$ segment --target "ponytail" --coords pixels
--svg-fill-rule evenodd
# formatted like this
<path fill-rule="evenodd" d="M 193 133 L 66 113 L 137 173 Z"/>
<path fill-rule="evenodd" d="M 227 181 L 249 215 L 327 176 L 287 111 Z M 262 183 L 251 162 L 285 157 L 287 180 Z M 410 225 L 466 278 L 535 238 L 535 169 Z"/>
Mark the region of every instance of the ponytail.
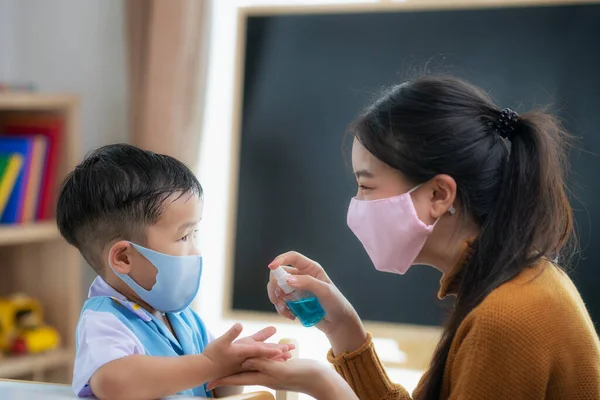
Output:
<path fill-rule="evenodd" d="M 496 288 L 515 277 L 525 268 L 534 266 L 542 259 L 555 260 L 573 239 L 573 214 L 566 194 L 565 179 L 566 172 L 568 135 L 554 117 L 539 111 L 535 111 L 519 116 L 516 122 L 510 140 L 502 139 L 508 150 L 496 203 L 482 223 L 479 235 L 471 245 L 471 255 L 463 268 L 454 311 L 447 322 L 426 377 L 425 399 L 439 399 L 442 388 L 444 369 L 451 344 L 462 321 L 477 306 Z"/>

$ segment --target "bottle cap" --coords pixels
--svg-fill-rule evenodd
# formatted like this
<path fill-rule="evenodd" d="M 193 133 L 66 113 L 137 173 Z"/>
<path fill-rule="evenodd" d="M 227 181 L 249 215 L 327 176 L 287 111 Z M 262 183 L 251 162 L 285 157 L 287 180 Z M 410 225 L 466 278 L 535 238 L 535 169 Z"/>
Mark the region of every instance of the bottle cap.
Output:
<path fill-rule="evenodd" d="M 278 268 L 272 271 L 277 283 L 282 290 L 287 294 L 293 293 L 295 289 L 291 287 L 287 284 L 287 279 L 291 274 L 286 271 L 283 267 L 284 266 L 279 266 Z"/>

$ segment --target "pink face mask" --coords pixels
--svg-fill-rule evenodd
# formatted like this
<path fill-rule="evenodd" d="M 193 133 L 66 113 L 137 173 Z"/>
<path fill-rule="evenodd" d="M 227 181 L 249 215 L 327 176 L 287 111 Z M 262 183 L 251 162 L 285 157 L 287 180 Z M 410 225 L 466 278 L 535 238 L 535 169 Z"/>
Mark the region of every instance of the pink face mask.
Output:
<path fill-rule="evenodd" d="M 352 199 L 348 211 L 347 222 L 349 227 L 361 242 L 377 270 L 400 274 L 405 274 L 419 254 L 437 222 L 429 226 L 422 222 L 418 217 L 410 194 L 421 186 L 420 185 L 401 195 L 377 200 L 368 201 Z"/>

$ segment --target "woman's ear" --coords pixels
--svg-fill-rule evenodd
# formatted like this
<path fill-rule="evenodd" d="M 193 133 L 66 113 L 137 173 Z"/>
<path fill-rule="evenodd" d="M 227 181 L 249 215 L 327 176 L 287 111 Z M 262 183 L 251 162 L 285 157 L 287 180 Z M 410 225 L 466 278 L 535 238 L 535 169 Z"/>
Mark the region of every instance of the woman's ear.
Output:
<path fill-rule="evenodd" d="M 129 242 L 125 241 L 120 241 L 113 244 L 109 251 L 108 260 L 113 269 L 117 272 L 123 274 L 128 274 L 131 272 L 131 268 L 132 254 L 133 248 Z"/>
<path fill-rule="evenodd" d="M 433 197 L 431 205 L 431 217 L 436 220 L 448 212 L 454 209 L 454 205 L 456 198 L 457 185 L 455 180 L 449 175 L 442 174 L 435 177 L 432 182 L 433 184 Z"/>

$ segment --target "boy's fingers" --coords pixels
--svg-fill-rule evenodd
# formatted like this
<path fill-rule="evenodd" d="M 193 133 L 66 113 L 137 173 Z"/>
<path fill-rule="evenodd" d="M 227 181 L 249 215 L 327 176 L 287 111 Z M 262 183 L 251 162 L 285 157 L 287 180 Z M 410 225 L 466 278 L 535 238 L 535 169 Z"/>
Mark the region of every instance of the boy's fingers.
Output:
<path fill-rule="evenodd" d="M 286 352 L 281 355 L 282 356 L 277 356 L 270 359 L 270 360 L 279 362 L 283 362 L 288 360 L 292 358 L 293 357 L 291 353 L 290 352 Z"/>
<path fill-rule="evenodd" d="M 226 342 L 231 344 L 234 340 L 238 338 L 241 333 L 243 329 L 242 325 L 239 323 L 237 323 L 231 327 L 221 338 Z"/>
<path fill-rule="evenodd" d="M 256 343 L 260 343 L 260 345 L 264 347 L 278 349 L 282 351 L 282 352 L 291 351 L 288 344 L 269 343 L 259 342 L 253 342 Z M 240 343 L 243 345 L 252 346 L 252 343 Z"/>
<path fill-rule="evenodd" d="M 257 332 L 250 337 L 255 341 L 262 342 L 263 342 L 273 336 L 277 331 L 275 327 L 271 326 L 269 326 Z"/>
<path fill-rule="evenodd" d="M 239 355 L 243 358 L 247 359 L 250 358 L 271 358 L 279 356 L 283 353 L 282 349 L 278 347 L 274 347 L 263 345 L 242 345 L 240 349 Z"/>
<path fill-rule="evenodd" d="M 291 343 L 288 343 L 284 344 L 280 344 L 283 346 L 287 346 L 287 351 L 291 351 L 295 349 L 296 348 L 295 344 Z"/>

